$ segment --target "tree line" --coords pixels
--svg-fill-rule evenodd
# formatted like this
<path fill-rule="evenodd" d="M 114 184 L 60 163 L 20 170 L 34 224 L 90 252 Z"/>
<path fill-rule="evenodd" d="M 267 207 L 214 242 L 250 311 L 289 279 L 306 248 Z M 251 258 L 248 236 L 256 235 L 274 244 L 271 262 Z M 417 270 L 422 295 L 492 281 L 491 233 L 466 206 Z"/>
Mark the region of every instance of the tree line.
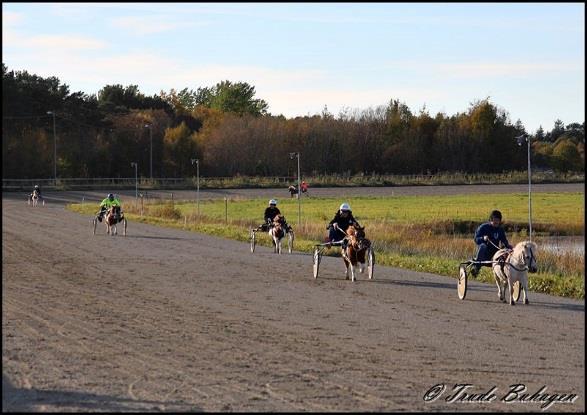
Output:
<path fill-rule="evenodd" d="M 318 115 L 287 118 L 270 114 L 268 102 L 255 96 L 255 88 L 245 82 L 222 81 L 212 87 L 164 91 L 152 96 L 143 95 L 137 86 L 106 85 L 95 95 L 73 92 L 56 77 L 45 78 L 23 71 L 11 71 L 3 64 L 2 78 L 3 96 L 3 178 L 52 178 L 54 173 L 55 151 L 57 177 L 133 177 L 135 172 L 130 162 L 138 162 L 139 176 L 150 177 L 152 152 L 153 177 L 190 177 L 195 174 L 191 159 L 200 159 L 200 172 L 208 176 L 254 175 L 277 176 L 293 176 L 298 169 L 289 156 L 291 152 L 300 152 L 303 174 L 431 174 L 443 172 L 490 173 L 527 169 L 526 144 L 519 146 L 515 137 L 526 135 L 530 137 L 533 167 L 563 171 L 584 171 L 584 122 L 567 124 L 558 119 L 551 130 L 538 129 L 535 134 L 528 135 L 520 119 L 512 123 L 507 112 L 486 98 L 472 103 L 466 111 L 452 115 L 440 113 L 432 115 L 424 108 L 415 114 L 398 99 L 391 99 L 387 105 L 360 110 L 345 110 L 334 116 L 326 108 Z"/>

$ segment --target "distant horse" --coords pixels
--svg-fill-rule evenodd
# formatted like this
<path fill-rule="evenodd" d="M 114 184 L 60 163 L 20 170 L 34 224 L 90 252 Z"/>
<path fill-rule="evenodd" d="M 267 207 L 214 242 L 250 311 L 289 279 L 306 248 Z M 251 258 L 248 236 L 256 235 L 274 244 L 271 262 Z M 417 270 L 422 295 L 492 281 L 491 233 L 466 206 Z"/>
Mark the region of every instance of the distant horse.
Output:
<path fill-rule="evenodd" d="M 298 191 L 296 187 L 297 186 L 291 185 L 288 187 L 288 191 L 290 192 L 290 198 L 293 198 L 295 194 L 296 196 L 298 193 Z"/>
<path fill-rule="evenodd" d="M 359 266 L 359 271 L 363 273 L 365 268 L 366 252 L 371 245 L 371 241 L 365 238 L 365 228 L 357 225 L 350 225 L 346 232 L 346 238 L 347 243 L 346 248 L 343 249 L 342 256 L 346 269 L 346 274 L 345 272 L 346 279 L 349 279 L 349 270 L 350 272 L 351 281 L 355 281 L 355 272 L 354 267 Z"/>
<path fill-rule="evenodd" d="M 505 285 L 509 286 L 509 294 L 510 292 L 509 304 L 514 306 L 515 302 L 513 299 L 514 282 L 519 282 L 524 292 L 524 304 L 528 304 L 528 272 L 533 273 L 537 273 L 537 266 L 535 254 L 537 246 L 534 242 L 528 241 L 524 241 L 517 244 L 512 251 L 505 249 L 501 249 L 496 252 L 493 257 L 494 264 L 492 266 L 493 272 L 498 290 L 498 296 L 501 301 L 505 302 Z"/>
<path fill-rule="evenodd" d="M 107 211 L 105 219 L 105 223 L 107 227 L 107 234 L 110 234 L 112 236 L 117 234 L 117 223 L 123 222 L 123 234 L 126 236 L 127 223 L 126 218 L 122 215 L 120 206 L 113 206 Z"/>
<path fill-rule="evenodd" d="M 29 195 L 29 206 L 31 203 L 34 208 L 36 205 L 37 207 L 39 198 L 43 199 L 42 200 L 43 205 L 45 204 L 44 199 L 41 198 L 39 194 L 37 189 L 34 189 L 31 195 Z"/>
<path fill-rule="evenodd" d="M 286 234 L 285 219 L 283 215 L 278 214 L 274 217 L 272 225 L 269 231 L 269 235 L 271 236 L 274 249 L 274 253 L 281 254 L 282 250 L 282 240 Z"/>

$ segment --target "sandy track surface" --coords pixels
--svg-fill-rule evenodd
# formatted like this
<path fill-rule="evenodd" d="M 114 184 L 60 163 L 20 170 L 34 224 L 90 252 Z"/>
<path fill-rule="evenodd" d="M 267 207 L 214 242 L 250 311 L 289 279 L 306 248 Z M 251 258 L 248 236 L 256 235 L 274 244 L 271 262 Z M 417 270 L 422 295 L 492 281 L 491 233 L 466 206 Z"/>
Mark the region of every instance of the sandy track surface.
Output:
<path fill-rule="evenodd" d="M 88 217 L 69 212 L 56 202 L 34 209 L 15 196 L 2 198 L 2 285 L 3 411 L 484 411 L 540 411 L 540 402 L 502 402 L 512 384 L 525 384 L 528 394 L 577 394 L 573 403 L 554 403 L 548 411 L 581 411 L 585 409 L 584 302 L 530 292 L 530 304 L 511 306 L 499 302 L 494 286 L 471 282 L 466 301 L 457 300 L 455 279 L 387 267 L 376 267 L 374 281 L 361 274 L 354 284 L 344 279 L 342 259 L 324 257 L 318 280 L 312 279 L 311 254 L 299 252 L 277 256 L 261 245 L 252 255 L 247 244 L 174 229 L 168 229 L 130 222 L 128 236 L 106 236 L 103 226 L 92 236 Z M 446 402 L 456 384 L 472 384 L 467 393 L 491 393 L 496 397 L 485 403 Z M 436 400 L 425 402 L 426 392 L 439 383 L 447 388 Z"/>

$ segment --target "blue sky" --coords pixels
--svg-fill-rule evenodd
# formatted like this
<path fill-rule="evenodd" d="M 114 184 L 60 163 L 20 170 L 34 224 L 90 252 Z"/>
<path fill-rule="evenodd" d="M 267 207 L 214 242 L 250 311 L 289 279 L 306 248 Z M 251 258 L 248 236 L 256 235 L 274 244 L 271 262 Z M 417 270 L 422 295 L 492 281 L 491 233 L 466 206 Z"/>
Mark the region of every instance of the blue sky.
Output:
<path fill-rule="evenodd" d="M 270 114 L 291 117 L 321 113 L 325 106 L 336 116 L 342 109 L 361 110 L 387 104 L 392 98 L 404 102 L 417 114 L 423 107 L 433 116 L 440 112 L 450 115 L 467 111 L 472 102 L 490 97 L 491 102 L 508 111 L 512 123 L 519 119 L 532 134 L 541 124 L 545 130 L 551 130 L 557 118 L 566 123 L 585 121 L 585 3 L 203 3 L 6 3 L 2 5 L 2 61 L 11 70 L 25 70 L 43 77 L 56 76 L 73 91 L 95 94 L 107 84 L 137 85 L 143 94 L 152 95 L 164 91 L 210 87 L 223 80 L 248 82 L 256 88 L 256 97 L 268 101 Z"/>

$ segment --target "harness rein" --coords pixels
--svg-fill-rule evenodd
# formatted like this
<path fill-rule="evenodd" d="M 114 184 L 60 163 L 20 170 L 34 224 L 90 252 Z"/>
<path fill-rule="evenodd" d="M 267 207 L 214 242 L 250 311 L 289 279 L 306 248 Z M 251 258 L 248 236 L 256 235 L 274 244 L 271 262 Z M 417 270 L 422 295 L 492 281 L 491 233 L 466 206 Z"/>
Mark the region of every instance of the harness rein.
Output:
<path fill-rule="evenodd" d="M 510 262 L 507 261 L 511 255 L 509 252 L 507 258 L 502 261 L 498 261 L 498 263 L 500 263 L 502 270 L 502 274 L 503 272 L 503 268 L 506 264 L 507 265 L 520 272 L 528 271 L 529 267 L 527 263 L 526 264 L 526 259 L 524 255 L 522 255 L 522 262 L 525 268 L 521 269 L 518 268 Z M 531 256 L 530 260 L 530 264 L 531 262 L 534 257 L 532 249 L 530 249 Z M 499 250 L 501 249 L 490 240 L 488 240 L 491 244 Z"/>

